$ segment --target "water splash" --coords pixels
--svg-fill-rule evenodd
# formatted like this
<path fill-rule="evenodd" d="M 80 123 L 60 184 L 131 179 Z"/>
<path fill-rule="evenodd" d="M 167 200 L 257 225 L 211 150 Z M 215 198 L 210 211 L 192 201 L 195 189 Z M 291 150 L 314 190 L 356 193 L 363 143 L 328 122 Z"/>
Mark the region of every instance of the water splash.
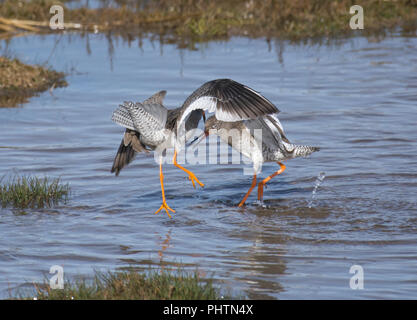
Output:
<path fill-rule="evenodd" d="M 314 189 L 313 189 L 311 198 L 308 204 L 308 207 L 311 208 L 312 208 L 316 193 L 317 193 L 318 188 L 321 184 L 325 178 L 325 172 L 320 172 L 317 178 L 316 179 Z"/>
<path fill-rule="evenodd" d="M 268 208 L 267 207 L 264 202 L 263 200 L 255 200 L 253 204 L 260 207 L 264 208 Z"/>

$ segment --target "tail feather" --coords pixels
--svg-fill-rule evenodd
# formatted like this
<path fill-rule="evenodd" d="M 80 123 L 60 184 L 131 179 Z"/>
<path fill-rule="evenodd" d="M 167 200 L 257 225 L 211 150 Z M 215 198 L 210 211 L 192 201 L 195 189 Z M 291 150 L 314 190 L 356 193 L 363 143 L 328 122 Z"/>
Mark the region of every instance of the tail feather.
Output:
<path fill-rule="evenodd" d="M 318 151 L 321 149 L 318 147 L 307 146 L 299 145 L 295 145 L 294 152 L 294 157 L 306 157 L 313 153 L 314 152 Z"/>

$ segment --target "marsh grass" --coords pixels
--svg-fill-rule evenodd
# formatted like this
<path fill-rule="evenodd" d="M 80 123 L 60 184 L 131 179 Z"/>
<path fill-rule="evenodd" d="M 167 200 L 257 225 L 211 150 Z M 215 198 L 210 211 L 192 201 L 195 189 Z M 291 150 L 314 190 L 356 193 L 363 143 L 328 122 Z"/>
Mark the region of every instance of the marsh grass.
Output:
<path fill-rule="evenodd" d="M 351 30 L 349 24 L 351 16 L 349 12 L 350 7 L 357 3 L 352 0 L 266 0 L 262 1 L 248 0 L 115 0 L 100 0 L 103 7 L 93 9 L 88 7 L 70 8 L 65 5 L 72 1 L 40 0 L 28 0 L 24 1 L 4 0 L 0 6 L 0 40 L 29 33 L 63 32 L 49 29 L 50 14 L 48 9 L 55 4 L 61 4 L 64 8 L 64 30 L 76 30 L 85 33 L 104 33 L 110 40 L 113 35 L 120 36 L 129 41 L 150 34 L 159 38 L 162 43 L 175 43 L 182 48 L 195 49 L 195 43 L 222 39 L 227 40 L 230 36 L 264 37 L 269 40 L 276 38 L 294 41 L 307 41 L 320 42 L 324 39 L 333 39 L 359 35 L 380 38 L 391 32 L 401 31 L 404 35 L 415 35 L 417 28 L 417 0 L 398 0 L 394 1 L 372 0 L 362 0 L 360 4 L 364 10 L 364 22 L 365 26 L 363 30 Z M 0 107 L 13 107 L 27 101 L 27 98 L 51 88 L 66 86 L 64 74 L 39 66 L 26 65 L 17 60 L 0 57 Z M 109 3 L 116 4 L 109 7 Z"/>
<path fill-rule="evenodd" d="M 175 272 L 171 271 L 150 271 L 145 274 L 130 270 L 125 271 L 109 272 L 106 273 L 96 272 L 93 281 L 81 280 L 74 282 L 66 282 L 63 289 L 51 289 L 47 280 L 41 284 L 35 284 L 35 295 L 27 293 L 21 294 L 17 297 L 18 299 L 59 300 L 87 300 L 91 299 L 98 300 L 109 299 L 114 300 L 119 299 L 128 300 L 132 299 L 143 300 L 165 300 L 169 299 L 180 300 L 184 299 L 188 300 L 192 299 L 201 300 L 222 298 L 218 289 L 213 286 L 211 279 L 204 279 L 200 277 L 197 271 L 193 273 L 188 273 L 180 270 Z"/>
<path fill-rule="evenodd" d="M 37 65 L 29 65 L 23 63 L 17 59 L 10 59 L 6 57 L 0 57 L 0 107 L 14 107 L 26 101 L 28 98 L 46 90 L 57 87 L 62 87 L 67 86 L 64 73 L 55 71 L 49 68 Z"/>
<path fill-rule="evenodd" d="M 47 177 L 42 178 L 21 176 L 23 177 L 16 176 L 10 179 L 6 182 L 3 182 L 4 178 L 0 179 L 0 203 L 3 208 L 9 206 L 20 209 L 29 208 L 39 208 L 50 207 L 62 201 L 67 201 L 70 192 L 70 188 L 68 184 L 63 184 L 59 178 L 51 179 Z"/>
<path fill-rule="evenodd" d="M 351 0 L 265 0 L 261 1 L 247 0 L 117 0 L 109 1 L 117 6 L 107 7 L 109 0 L 100 0 L 103 4 L 102 8 L 96 9 L 85 7 L 70 9 L 65 7 L 65 20 L 67 29 L 77 26 L 79 30 L 106 32 L 112 31 L 130 37 L 143 33 L 150 33 L 168 37 L 170 41 L 180 43 L 207 41 L 235 36 L 264 37 L 296 40 L 308 38 L 350 36 L 359 34 L 364 35 L 381 35 L 390 30 L 395 31 L 399 26 L 405 33 L 415 33 L 417 26 L 417 0 L 397 0 L 393 1 L 375 0 L 363 0 L 359 2 Z M 42 0 L 28 0 L 21 6 L 16 6 L 15 1 L 6 0 L 0 8 L 0 17 L 6 18 L 0 22 L 0 28 L 5 34 L 34 27 L 48 31 L 47 24 L 51 16 L 48 9 L 52 4 L 60 3 L 64 6 L 68 1 Z M 349 12 L 350 6 L 360 4 L 364 9 L 365 29 L 353 31 L 348 27 L 351 16 Z"/>

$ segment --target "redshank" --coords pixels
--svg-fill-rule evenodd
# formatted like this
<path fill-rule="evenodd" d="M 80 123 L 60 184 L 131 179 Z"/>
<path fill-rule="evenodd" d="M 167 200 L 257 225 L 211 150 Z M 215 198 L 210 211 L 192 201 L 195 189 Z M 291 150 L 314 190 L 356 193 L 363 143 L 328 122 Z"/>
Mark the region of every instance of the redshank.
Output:
<path fill-rule="evenodd" d="M 118 174 L 123 167 L 131 162 L 136 152 L 154 150 L 159 153 L 160 171 L 160 179 L 162 195 L 162 205 L 155 213 L 160 212 L 163 208 L 171 218 L 169 211 L 176 212 L 166 204 L 163 182 L 162 163 L 162 150 L 174 147 L 173 164 L 187 173 L 194 186 L 196 181 L 202 188 L 204 186 L 193 173 L 177 163 L 177 153 L 184 147 L 185 143 L 192 134 L 205 112 L 214 113 L 214 119 L 226 122 L 251 119 L 278 112 L 277 108 L 268 100 L 257 92 L 246 86 L 230 79 L 219 79 L 207 82 L 192 93 L 185 101 L 181 107 L 171 110 L 166 109 L 162 103 L 167 91 L 160 91 L 142 103 L 126 102 L 113 112 L 112 121 L 126 128 L 124 136 L 115 158 L 111 172 Z"/>
<path fill-rule="evenodd" d="M 305 146 L 292 144 L 286 137 L 282 126 L 276 114 L 271 114 L 252 120 L 229 122 L 220 121 L 214 117 L 209 117 L 205 123 L 205 128 L 204 133 L 194 142 L 199 143 L 202 139 L 210 134 L 215 134 L 219 136 L 222 141 L 228 144 L 237 151 L 252 160 L 254 172 L 251 186 L 241 202 L 239 203 L 239 207 L 243 206 L 253 189 L 257 183 L 257 174 L 264 162 L 276 162 L 281 168 L 258 183 L 258 200 L 263 201 L 263 189 L 266 183 L 274 177 L 282 173 L 286 168 L 282 161 L 300 157 L 305 157 L 318 150 L 318 147 Z"/>

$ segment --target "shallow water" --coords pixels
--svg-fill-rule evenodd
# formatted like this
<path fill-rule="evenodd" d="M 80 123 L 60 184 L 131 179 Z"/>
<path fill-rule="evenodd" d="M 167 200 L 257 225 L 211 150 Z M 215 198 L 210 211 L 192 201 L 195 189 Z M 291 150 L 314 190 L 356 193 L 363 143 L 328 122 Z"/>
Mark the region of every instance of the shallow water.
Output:
<path fill-rule="evenodd" d="M 144 39 L 140 45 L 93 34 L 87 38 L 69 34 L 14 38 L 7 44 L 1 41 L 1 50 L 30 63 L 48 63 L 56 69 L 69 72 L 69 87 L 44 93 L 20 108 L 0 109 L 0 176 L 16 174 L 60 177 L 72 187 L 72 194 L 69 202 L 50 209 L 17 211 L 12 209 L 0 209 L 0 297 L 8 297 L 13 290 L 31 287 L 32 281 L 42 281 L 53 264 L 63 265 L 65 280 L 92 275 L 95 270 L 112 270 L 128 267 L 146 270 L 151 267 L 184 265 L 188 270 L 215 277 L 217 284 L 226 292 L 251 298 L 339 298 L 417 298 L 417 218 L 416 214 L 417 160 L 416 124 L 417 120 L 417 38 L 391 37 L 379 42 L 370 42 L 363 38 L 354 38 L 335 45 L 295 45 L 285 42 L 269 47 L 266 41 L 234 38 L 227 42 L 212 42 L 196 51 L 180 50 L 174 45 L 164 45 Z M 287 170 L 269 182 L 264 194 L 264 206 L 256 204 L 256 189 L 244 209 L 235 208 L 251 184 L 251 177 L 242 174 L 244 165 L 224 165 L 188 166 L 207 186 L 195 190 L 182 172 L 169 164 L 164 166 L 167 203 L 177 211 L 171 220 L 164 214 L 153 215 L 161 202 L 158 168 L 152 155 L 141 155 L 116 178 L 109 171 L 124 130 L 110 121 L 112 110 L 123 100 L 143 100 L 158 90 L 167 89 L 166 105 L 171 108 L 180 105 L 192 91 L 207 80 L 225 77 L 235 79 L 261 92 L 278 106 L 282 123 L 291 142 L 320 146 L 322 150 L 307 159 L 286 161 Z M 364 290 L 350 290 L 350 267 L 355 264 L 364 267 Z M 264 164 L 262 176 L 266 176 L 277 170 L 277 165 Z M 319 172 L 325 172 L 325 178 L 312 196 Z"/>

